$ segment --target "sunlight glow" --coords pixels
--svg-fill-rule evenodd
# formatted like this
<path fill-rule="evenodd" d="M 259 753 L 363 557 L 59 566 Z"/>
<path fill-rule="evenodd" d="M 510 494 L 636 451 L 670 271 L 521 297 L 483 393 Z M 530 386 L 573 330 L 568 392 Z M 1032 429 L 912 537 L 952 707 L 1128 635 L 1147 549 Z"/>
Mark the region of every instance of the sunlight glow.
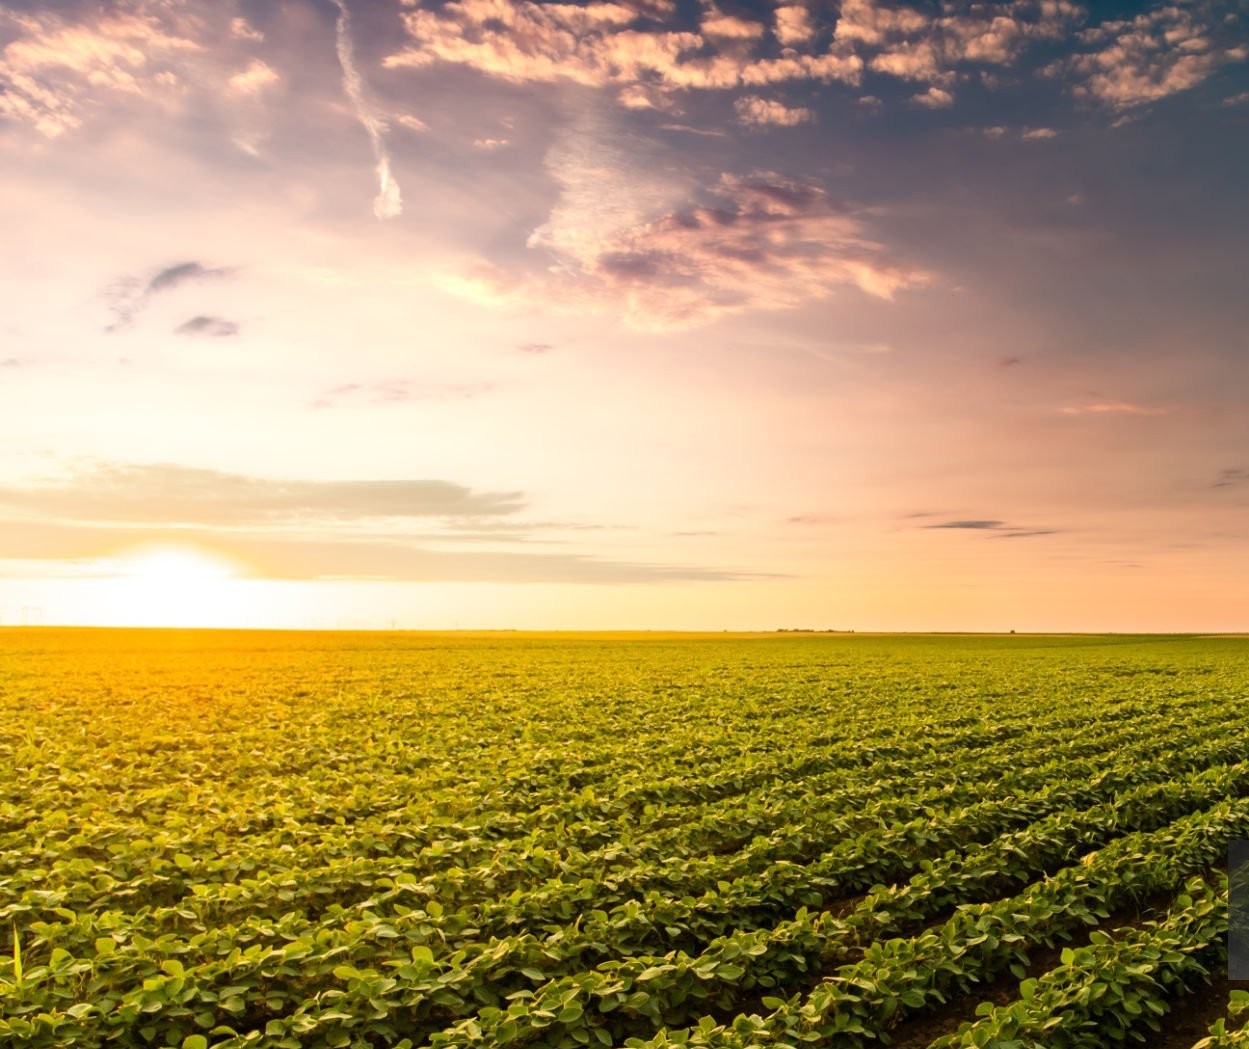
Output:
<path fill-rule="evenodd" d="M 182 544 L 161 544 L 137 548 L 123 553 L 114 561 L 109 562 L 109 578 L 100 582 L 107 590 L 108 619 L 116 626 L 169 626 L 190 627 L 224 625 L 236 619 L 246 601 L 239 577 L 246 567 L 203 548 Z"/>

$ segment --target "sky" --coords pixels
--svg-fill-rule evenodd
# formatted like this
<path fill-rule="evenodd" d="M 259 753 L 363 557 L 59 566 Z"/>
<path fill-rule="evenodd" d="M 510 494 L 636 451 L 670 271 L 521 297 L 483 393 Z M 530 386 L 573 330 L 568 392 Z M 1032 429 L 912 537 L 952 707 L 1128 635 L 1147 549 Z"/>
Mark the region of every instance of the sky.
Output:
<path fill-rule="evenodd" d="M 1249 8 L 1233 0 L 1166 3 L 619 0 L 578 4 L 487 0 L 8 0 L 0 19 L 0 623 L 409 628 L 1249 631 Z"/>

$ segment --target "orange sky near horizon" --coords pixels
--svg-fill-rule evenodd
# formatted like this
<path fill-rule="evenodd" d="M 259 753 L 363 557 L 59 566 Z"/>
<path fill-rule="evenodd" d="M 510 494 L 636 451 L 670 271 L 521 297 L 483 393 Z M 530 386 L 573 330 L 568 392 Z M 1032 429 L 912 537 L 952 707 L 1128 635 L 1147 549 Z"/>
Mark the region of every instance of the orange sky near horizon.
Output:
<path fill-rule="evenodd" d="M 1249 206 L 1249 14 L 1230 0 L 1188 5 L 1016 0 L 1000 5 L 842 2 L 557 4 L 470 0 L 288 0 L 114 0 L 50 5 L 18 0 L 0 9 L 0 229 L 0 624 L 577 629 L 777 629 L 1237 632 L 1249 629 Z"/>

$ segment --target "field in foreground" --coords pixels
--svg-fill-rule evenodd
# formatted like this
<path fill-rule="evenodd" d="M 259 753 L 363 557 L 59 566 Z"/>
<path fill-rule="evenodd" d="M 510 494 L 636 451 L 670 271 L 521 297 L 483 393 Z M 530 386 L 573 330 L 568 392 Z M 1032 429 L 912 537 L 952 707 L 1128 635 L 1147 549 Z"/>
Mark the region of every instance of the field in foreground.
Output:
<path fill-rule="evenodd" d="M 7 1046 L 445 1046 L 865 1046 L 1192 1046 L 1225 1011 L 1226 843 L 1249 833 L 1249 640 L 1230 638 L 459 635 L 0 630 L 0 1044 Z"/>

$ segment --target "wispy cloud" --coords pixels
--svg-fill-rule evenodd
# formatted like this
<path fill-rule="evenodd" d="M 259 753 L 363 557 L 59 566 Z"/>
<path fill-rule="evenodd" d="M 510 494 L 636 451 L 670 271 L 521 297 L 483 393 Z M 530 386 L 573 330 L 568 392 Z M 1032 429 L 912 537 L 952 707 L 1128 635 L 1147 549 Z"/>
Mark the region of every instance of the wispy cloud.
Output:
<path fill-rule="evenodd" d="M 942 523 L 922 526 L 928 529 L 982 530 L 995 530 L 1005 527 L 1004 521 L 993 519 L 966 519 L 962 520 L 955 520 Z"/>
<path fill-rule="evenodd" d="M 432 382 L 408 379 L 392 379 L 388 380 L 342 384 L 328 389 L 313 402 L 314 408 L 327 408 L 337 403 L 354 401 L 375 404 L 395 404 L 421 400 L 432 400 L 441 401 L 470 399 L 491 391 L 495 387 L 490 382 L 461 383 Z"/>
<path fill-rule="evenodd" d="M 1249 483 L 1249 469 L 1241 468 L 1227 468 L 1220 471 L 1217 478 L 1212 487 L 1219 488 L 1231 487 Z"/>
<path fill-rule="evenodd" d="M 375 216 L 381 220 L 399 216 L 402 211 L 402 201 L 400 188 L 392 173 L 390 156 L 385 143 L 386 125 L 375 113 L 366 96 L 366 87 L 356 65 L 353 40 L 351 36 L 350 15 L 345 0 L 332 0 L 339 12 L 336 27 L 336 49 L 343 76 L 343 87 L 361 124 L 368 135 L 376 163 L 379 188 L 373 207 Z"/>
<path fill-rule="evenodd" d="M 187 320 L 175 329 L 176 334 L 195 336 L 229 337 L 237 335 L 239 331 L 239 325 L 235 322 L 218 317 L 203 315 L 198 315 Z"/>
<path fill-rule="evenodd" d="M 149 278 L 126 277 L 114 284 L 107 292 L 114 317 L 114 322 L 107 327 L 107 331 L 115 331 L 128 327 L 149 304 L 154 297 L 185 285 L 233 276 L 235 271 L 230 268 L 208 266 L 198 261 L 193 260 L 164 267 Z"/>
<path fill-rule="evenodd" d="M 1059 414 L 1071 416 L 1103 415 L 1154 416 L 1167 414 L 1169 409 L 1163 406 L 1142 404 L 1126 401 L 1096 401 L 1088 403 L 1064 406 L 1058 409 Z"/>
<path fill-rule="evenodd" d="M 571 553 L 432 548 L 394 536 L 331 536 L 316 538 L 301 534 L 279 535 L 212 530 L 70 524 L 55 524 L 0 520 L 0 545 L 8 559 L 77 564 L 85 574 L 109 575 L 117 559 L 133 549 L 174 542 L 201 548 L 245 566 L 251 576 L 268 579 L 433 582 L 553 583 L 612 585 L 711 582 L 774 578 L 778 577 L 692 564 L 618 560 Z"/>
<path fill-rule="evenodd" d="M 452 482 L 437 480 L 369 480 L 335 481 L 270 479 L 170 464 L 103 464 L 82 469 L 70 477 L 19 486 L 0 486 L 0 507 L 11 512 L 25 511 L 67 520 L 225 526 L 281 522 L 327 522 L 369 518 L 475 517 L 517 513 L 525 504 L 521 492 L 479 493 Z"/>
<path fill-rule="evenodd" d="M 1021 527 L 1008 525 L 1005 521 L 997 519 L 960 519 L 934 524 L 922 525 L 918 527 L 929 530 L 946 530 L 986 532 L 995 538 L 1024 538 L 1039 537 L 1060 534 L 1058 529 Z M 908 515 L 913 517 L 925 515 Z"/>

